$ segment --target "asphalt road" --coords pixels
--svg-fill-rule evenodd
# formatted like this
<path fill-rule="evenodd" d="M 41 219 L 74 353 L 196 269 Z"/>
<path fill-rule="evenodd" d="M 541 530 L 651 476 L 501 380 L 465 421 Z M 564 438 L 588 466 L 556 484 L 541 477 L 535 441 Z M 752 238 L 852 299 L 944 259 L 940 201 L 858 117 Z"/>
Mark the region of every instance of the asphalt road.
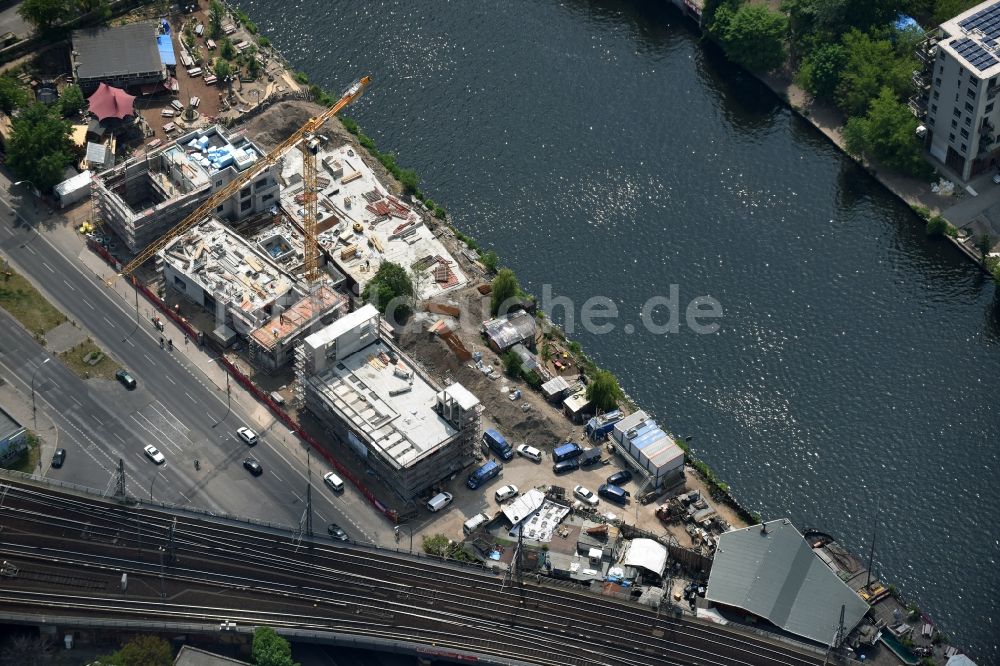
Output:
<path fill-rule="evenodd" d="M 297 525 L 303 515 L 306 480 L 306 466 L 263 431 L 233 394 L 232 411 L 228 413 L 225 395 L 184 355 L 159 349 L 159 333 L 144 322 L 137 323 L 134 305 L 130 308 L 64 247 L 62 251 L 52 242 L 66 241 L 47 232 L 38 233 L 21 214 L 32 215 L 31 205 L 19 207 L 17 216 L 10 214 L 8 201 L 0 199 L 0 249 L 15 270 L 29 277 L 55 305 L 73 319 L 137 378 L 138 388 L 130 392 L 117 382 L 95 379 L 84 381 L 56 361 L 38 367 L 48 354 L 24 330 L 5 321 L 13 332 L 2 337 L 0 361 L 4 372 L 17 377 L 25 394 L 29 394 L 31 378 L 37 368 L 35 388 L 39 404 L 46 403 L 60 430 L 60 445 L 68 451 L 63 469 L 47 471 L 48 476 L 104 490 L 120 457 L 124 460 L 130 493 L 148 499 L 151 488 L 154 499 L 288 525 Z M 328 521 L 341 525 L 353 539 L 367 540 L 387 531 L 387 524 L 352 488 L 337 496 L 317 482 L 313 485 L 314 522 L 318 530 Z M 236 426 L 248 424 L 261 434 L 261 442 L 250 450 L 235 434 Z M 143 455 L 143 446 L 152 443 L 166 456 L 166 464 L 157 467 Z M 261 462 L 265 474 L 255 478 L 242 468 L 242 461 L 250 454 Z M 326 469 L 314 460 L 312 477 L 318 482 Z M 194 459 L 200 460 L 200 471 L 194 468 Z"/>

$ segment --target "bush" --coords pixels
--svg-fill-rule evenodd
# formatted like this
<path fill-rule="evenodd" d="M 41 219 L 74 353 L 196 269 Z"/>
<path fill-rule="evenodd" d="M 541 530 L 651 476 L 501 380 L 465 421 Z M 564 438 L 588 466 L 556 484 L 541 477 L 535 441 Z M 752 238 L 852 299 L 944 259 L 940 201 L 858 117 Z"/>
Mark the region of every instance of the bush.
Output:
<path fill-rule="evenodd" d="M 784 64 L 786 57 L 784 43 L 788 28 L 788 20 L 784 14 L 772 11 L 765 6 L 753 4 L 744 4 L 735 9 L 726 4 L 715 11 L 710 31 L 719 38 L 727 57 L 749 69 L 757 71 L 770 71 Z"/>
<path fill-rule="evenodd" d="M 305 85 L 309 84 L 309 78 L 306 73 L 302 72 L 303 71 L 299 71 L 294 74 L 294 79 L 298 82 Z"/>
<path fill-rule="evenodd" d="M 516 297 L 520 291 L 519 283 L 513 271 L 507 268 L 502 268 L 494 278 L 492 282 L 491 301 L 491 312 L 493 315 L 502 314 L 499 309 L 508 301 Z"/>
<path fill-rule="evenodd" d="M 385 315 L 401 318 L 405 317 L 410 311 L 415 293 L 413 283 L 410 277 L 402 266 L 386 260 L 381 265 L 375 275 L 369 282 L 362 293 L 362 297 L 366 302 L 374 304 Z"/>
<path fill-rule="evenodd" d="M 434 217 L 442 220 L 446 218 L 446 212 L 444 208 L 438 205 L 434 207 Z"/>
<path fill-rule="evenodd" d="M 342 124 L 347 131 L 353 135 L 357 136 L 359 132 L 359 127 L 356 121 L 349 117 L 345 116 L 341 116 L 340 119 Z"/>
<path fill-rule="evenodd" d="M 502 364 L 506 375 L 512 378 L 516 379 L 521 377 L 523 373 L 523 367 L 521 359 L 519 355 L 513 351 L 507 351 L 502 358 Z"/>
<path fill-rule="evenodd" d="M 256 41 L 257 45 L 261 48 L 267 48 L 271 46 L 271 43 L 269 39 L 263 36 L 257 36 Z"/>
<path fill-rule="evenodd" d="M 615 409 L 624 396 L 616 378 L 612 373 L 606 370 L 597 370 L 587 387 L 586 394 L 587 398 L 598 411 L 607 412 Z"/>
<path fill-rule="evenodd" d="M 497 255 L 492 251 L 490 251 L 480 256 L 480 261 L 487 270 L 491 272 L 496 272 L 498 267 L 499 260 Z"/>
<path fill-rule="evenodd" d="M 946 234 L 950 225 L 948 223 L 944 218 L 939 215 L 934 215 L 926 222 L 926 235 L 934 237 Z"/>

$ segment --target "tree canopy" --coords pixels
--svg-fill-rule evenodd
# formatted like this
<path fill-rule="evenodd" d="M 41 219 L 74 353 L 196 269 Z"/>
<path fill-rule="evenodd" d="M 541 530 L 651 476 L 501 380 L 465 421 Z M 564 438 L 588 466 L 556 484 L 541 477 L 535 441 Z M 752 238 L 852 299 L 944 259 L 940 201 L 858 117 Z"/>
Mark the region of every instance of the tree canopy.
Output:
<path fill-rule="evenodd" d="M 211 0 L 208 15 L 208 24 L 207 29 L 209 38 L 216 39 L 222 35 L 222 23 L 225 12 L 225 8 L 223 4 L 217 0 Z"/>
<path fill-rule="evenodd" d="M 221 82 L 232 73 L 232 69 L 229 62 L 221 58 L 215 60 L 213 68 L 214 74 Z"/>
<path fill-rule="evenodd" d="M 299 666 L 291 659 L 291 647 L 289 642 L 277 634 L 270 626 L 260 626 L 255 629 L 252 644 L 252 658 L 255 666 Z"/>
<path fill-rule="evenodd" d="M 735 10 L 731 4 L 723 4 L 717 8 L 714 14 L 711 30 L 718 37 L 728 57 L 751 70 L 760 71 L 770 71 L 784 64 L 786 57 L 784 43 L 788 28 L 787 18 L 781 13 L 775 12 L 762 5 L 741 4 Z"/>
<path fill-rule="evenodd" d="M 806 56 L 798 72 L 797 80 L 800 85 L 815 97 L 829 100 L 833 99 L 840 80 L 840 75 L 847 61 L 847 51 L 841 44 L 826 44 L 813 51 Z"/>
<path fill-rule="evenodd" d="M 86 104 L 86 100 L 80 87 L 75 84 L 69 84 L 63 88 L 59 101 L 60 109 L 63 117 L 69 117 L 78 113 Z"/>
<path fill-rule="evenodd" d="M 872 103 L 866 116 L 850 118 L 843 132 L 848 151 L 857 155 L 866 155 L 876 159 L 888 167 L 909 175 L 926 176 L 930 167 L 922 157 L 922 145 L 915 133 L 918 122 L 906 105 L 898 101 L 892 91 L 886 86 Z"/>
<path fill-rule="evenodd" d="M 0 109 L 5 113 L 9 114 L 15 109 L 24 106 L 28 101 L 28 92 L 14 76 L 5 74 L 0 77 Z"/>
<path fill-rule="evenodd" d="M 520 292 L 520 285 L 513 271 L 508 268 L 502 268 L 497 274 L 492 281 L 491 302 L 491 313 L 496 316 L 500 311 L 501 306 L 510 299 L 516 298 Z"/>
<path fill-rule="evenodd" d="M 847 116 L 860 116 L 865 114 L 871 101 L 878 96 L 883 87 L 887 87 L 898 96 L 905 96 L 911 88 L 911 77 L 914 66 L 909 54 L 905 57 L 897 57 L 892 43 L 887 39 L 881 39 L 853 29 L 844 35 L 842 43 L 846 53 L 846 58 L 836 91 L 836 103 Z"/>
<path fill-rule="evenodd" d="M 124 645 L 117 652 L 98 658 L 97 662 L 103 666 L 169 666 L 173 663 L 172 652 L 169 642 L 156 636 L 148 635 L 141 635 Z"/>
<path fill-rule="evenodd" d="M 44 32 L 63 20 L 72 16 L 73 8 L 71 3 L 66 0 L 23 0 L 18 10 L 18 14 L 27 21 L 33 24 L 39 31 Z"/>
<path fill-rule="evenodd" d="M 615 409 L 624 395 L 614 375 L 606 370 L 597 370 L 587 386 L 586 396 L 595 409 L 606 412 Z"/>
<path fill-rule="evenodd" d="M 374 305 L 385 315 L 393 317 L 404 317 L 410 312 L 415 294 L 413 281 L 403 266 L 386 260 L 381 265 L 375 275 L 365 287 L 362 293 L 362 297 L 365 301 Z"/>
<path fill-rule="evenodd" d="M 63 180 L 64 169 L 73 162 L 74 147 L 70 138 L 71 131 L 70 124 L 58 116 L 58 110 L 36 103 L 23 109 L 13 123 L 12 134 L 7 146 L 8 164 L 19 179 L 31 181 L 40 191 L 46 192 Z"/>

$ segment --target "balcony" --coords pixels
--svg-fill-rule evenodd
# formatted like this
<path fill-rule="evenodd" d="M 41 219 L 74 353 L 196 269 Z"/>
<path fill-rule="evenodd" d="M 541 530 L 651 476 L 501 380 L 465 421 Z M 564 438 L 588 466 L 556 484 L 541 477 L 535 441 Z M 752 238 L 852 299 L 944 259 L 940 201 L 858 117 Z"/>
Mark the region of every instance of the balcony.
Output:
<path fill-rule="evenodd" d="M 910 97 L 908 101 L 908 106 L 913 114 L 920 120 L 924 119 L 927 113 L 927 99 L 926 95 L 921 94 L 917 94 Z"/>

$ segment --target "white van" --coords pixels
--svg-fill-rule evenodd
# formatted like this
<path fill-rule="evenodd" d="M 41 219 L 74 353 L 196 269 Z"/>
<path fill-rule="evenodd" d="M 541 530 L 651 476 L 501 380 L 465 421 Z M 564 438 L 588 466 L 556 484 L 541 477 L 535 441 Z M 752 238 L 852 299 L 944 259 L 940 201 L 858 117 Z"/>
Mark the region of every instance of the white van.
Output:
<path fill-rule="evenodd" d="M 329 472 L 324 475 L 324 482 L 335 492 L 343 492 L 345 486 L 343 480 L 333 472 Z"/>
<path fill-rule="evenodd" d="M 441 492 L 429 500 L 426 505 L 427 509 L 431 512 L 438 512 L 452 502 L 453 495 L 447 492 Z"/>
<path fill-rule="evenodd" d="M 487 522 L 491 519 L 484 513 L 479 513 L 463 523 L 463 531 L 465 535 L 468 535 Z"/>
<path fill-rule="evenodd" d="M 176 99 L 171 101 L 171 106 L 178 112 L 183 111 L 184 108 L 183 103 Z"/>

